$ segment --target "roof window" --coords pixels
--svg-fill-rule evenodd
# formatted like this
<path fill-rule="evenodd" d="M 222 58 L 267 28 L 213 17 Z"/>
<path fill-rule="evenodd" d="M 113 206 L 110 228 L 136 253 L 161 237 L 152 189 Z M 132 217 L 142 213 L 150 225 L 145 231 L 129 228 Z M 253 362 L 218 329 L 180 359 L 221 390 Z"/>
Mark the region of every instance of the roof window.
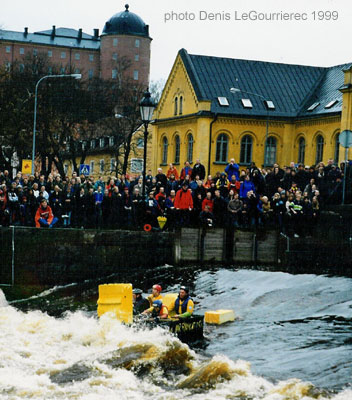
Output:
<path fill-rule="evenodd" d="M 328 109 L 333 107 L 338 101 L 339 100 L 335 99 L 331 101 L 325 106 L 325 109 Z"/>
<path fill-rule="evenodd" d="M 253 106 L 250 100 L 251 99 L 241 99 L 242 104 L 244 108 L 253 108 Z"/>
<path fill-rule="evenodd" d="M 307 110 L 308 111 L 312 111 L 317 108 L 320 104 L 319 102 L 316 102 L 312 104 Z"/>
<path fill-rule="evenodd" d="M 219 97 L 217 98 L 220 105 L 221 106 L 229 106 L 229 103 L 227 98 L 225 97 Z"/>
<path fill-rule="evenodd" d="M 275 110 L 275 106 L 273 102 L 274 101 L 268 100 L 267 101 L 266 99 L 265 104 L 267 108 L 267 109 L 271 110 Z"/>

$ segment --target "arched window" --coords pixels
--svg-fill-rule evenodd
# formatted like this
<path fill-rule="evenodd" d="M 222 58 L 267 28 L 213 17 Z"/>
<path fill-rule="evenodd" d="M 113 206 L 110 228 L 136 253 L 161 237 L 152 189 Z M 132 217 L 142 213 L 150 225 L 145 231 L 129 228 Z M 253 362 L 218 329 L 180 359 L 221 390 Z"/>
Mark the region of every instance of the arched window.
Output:
<path fill-rule="evenodd" d="M 302 136 L 299 140 L 298 145 L 298 163 L 304 164 L 305 162 L 305 140 Z"/>
<path fill-rule="evenodd" d="M 251 136 L 250 135 L 246 135 L 242 138 L 241 143 L 240 162 L 242 164 L 250 164 L 252 160 L 252 147 L 253 141 Z"/>
<path fill-rule="evenodd" d="M 217 139 L 216 144 L 216 154 L 215 161 L 218 162 L 222 162 L 226 163 L 227 162 L 228 144 L 228 138 L 226 134 L 220 134 Z"/>
<path fill-rule="evenodd" d="M 162 164 L 167 164 L 168 148 L 168 139 L 165 137 L 164 136 L 162 143 Z"/>
<path fill-rule="evenodd" d="M 266 166 L 270 165 L 271 166 L 276 163 L 277 142 L 276 138 L 275 138 L 271 136 L 266 140 L 265 153 L 265 158 L 264 162 L 265 166 Z"/>
<path fill-rule="evenodd" d="M 178 98 L 176 97 L 174 101 L 174 114 L 176 117 L 178 110 Z"/>
<path fill-rule="evenodd" d="M 180 96 L 179 107 L 179 114 L 182 115 L 183 111 L 183 96 Z"/>
<path fill-rule="evenodd" d="M 193 142 L 194 144 L 193 135 L 191 134 L 189 134 L 187 138 L 188 145 L 187 146 L 187 159 L 191 164 L 193 161 Z"/>
<path fill-rule="evenodd" d="M 174 162 L 175 164 L 179 164 L 180 162 L 180 138 L 177 134 L 175 137 L 175 155 Z"/>
<path fill-rule="evenodd" d="M 335 141 L 334 158 L 334 163 L 338 164 L 339 158 L 339 154 L 340 144 L 339 139 L 339 135 L 338 133 L 335 137 Z"/>
<path fill-rule="evenodd" d="M 315 162 L 316 164 L 322 161 L 323 159 L 324 139 L 322 135 L 318 135 L 316 139 L 316 158 Z"/>

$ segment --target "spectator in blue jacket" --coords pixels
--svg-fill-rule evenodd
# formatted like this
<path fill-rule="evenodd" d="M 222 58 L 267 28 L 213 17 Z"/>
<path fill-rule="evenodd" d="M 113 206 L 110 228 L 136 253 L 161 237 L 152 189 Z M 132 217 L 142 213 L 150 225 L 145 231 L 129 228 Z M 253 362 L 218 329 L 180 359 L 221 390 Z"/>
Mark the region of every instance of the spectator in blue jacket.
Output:
<path fill-rule="evenodd" d="M 253 191 L 255 194 L 255 187 L 253 183 L 250 179 L 249 175 L 246 175 L 245 179 L 241 185 L 240 190 L 240 198 L 245 199 L 247 198 L 247 194 L 249 191 Z"/>
<path fill-rule="evenodd" d="M 232 176 L 234 175 L 236 176 L 236 180 L 239 180 L 239 165 L 236 163 L 234 158 L 233 157 L 230 161 L 230 163 L 226 166 L 225 171 L 227 175 L 228 180 L 231 181 Z"/>

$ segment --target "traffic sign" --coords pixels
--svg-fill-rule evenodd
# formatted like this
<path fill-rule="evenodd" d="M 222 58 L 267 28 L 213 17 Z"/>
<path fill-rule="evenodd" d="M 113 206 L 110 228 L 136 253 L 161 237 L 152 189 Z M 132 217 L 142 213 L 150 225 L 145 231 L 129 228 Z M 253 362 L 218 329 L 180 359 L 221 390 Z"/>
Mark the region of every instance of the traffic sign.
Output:
<path fill-rule="evenodd" d="M 80 175 L 84 174 L 82 175 L 88 176 L 90 173 L 90 166 L 87 164 L 80 164 L 79 173 Z"/>
<path fill-rule="evenodd" d="M 22 173 L 25 174 L 30 174 L 32 169 L 32 160 L 28 160 L 24 159 L 22 161 Z"/>
<path fill-rule="evenodd" d="M 339 142 L 344 148 L 348 148 L 352 147 L 352 131 L 350 130 L 345 130 L 339 134 Z"/>

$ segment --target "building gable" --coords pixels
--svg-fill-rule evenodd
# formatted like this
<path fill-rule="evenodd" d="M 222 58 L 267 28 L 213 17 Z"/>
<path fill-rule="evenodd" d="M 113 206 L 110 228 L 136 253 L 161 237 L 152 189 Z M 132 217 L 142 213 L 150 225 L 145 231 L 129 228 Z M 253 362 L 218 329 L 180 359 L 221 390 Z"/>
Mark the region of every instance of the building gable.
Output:
<path fill-rule="evenodd" d="M 155 112 L 156 119 L 163 119 L 179 117 L 183 115 L 195 114 L 202 109 L 210 109 L 210 103 L 204 105 L 204 102 L 200 102 L 185 65 L 180 54 L 178 54 L 167 81 Z M 177 101 L 177 115 L 175 115 L 175 101 Z"/>

